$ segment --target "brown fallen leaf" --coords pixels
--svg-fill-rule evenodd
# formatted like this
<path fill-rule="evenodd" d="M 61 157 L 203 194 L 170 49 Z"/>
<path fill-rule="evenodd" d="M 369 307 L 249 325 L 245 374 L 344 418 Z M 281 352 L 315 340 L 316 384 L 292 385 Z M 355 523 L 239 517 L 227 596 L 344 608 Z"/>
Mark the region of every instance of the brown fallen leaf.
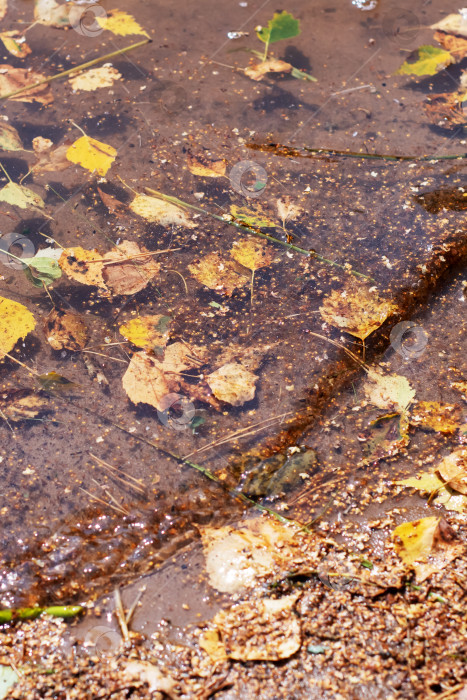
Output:
<path fill-rule="evenodd" d="M 367 400 L 376 407 L 398 413 L 403 413 L 413 400 L 416 392 L 411 386 L 405 376 L 393 374 L 386 375 L 378 368 L 370 368 L 367 373 L 367 379 L 364 384 L 363 387 Z"/>
<path fill-rule="evenodd" d="M 109 210 L 112 213 L 118 214 L 127 211 L 128 207 L 122 202 L 113 196 L 102 191 L 101 188 L 97 187 L 98 192 L 101 199 L 104 204 Z"/>
<path fill-rule="evenodd" d="M 143 351 L 134 354 L 122 379 L 123 388 L 132 402 L 136 404 L 141 403 L 148 404 L 163 412 L 165 408 L 163 400 L 166 395 L 171 393 L 172 389 L 166 379 L 165 375 L 158 362 L 154 358 Z"/>
<path fill-rule="evenodd" d="M 34 152 L 37 158 L 36 162 L 33 167 L 34 172 L 55 172 L 62 171 L 70 167 L 71 163 L 66 157 L 66 153 L 70 145 L 69 141 L 59 144 L 55 149 L 53 142 L 49 139 L 39 136 L 32 139 L 32 144 Z"/>
<path fill-rule="evenodd" d="M 246 76 L 256 81 L 262 80 L 267 73 L 272 72 L 290 73 L 293 69 L 293 65 L 278 59 L 270 58 L 259 63 L 253 63 L 243 71 Z"/>
<path fill-rule="evenodd" d="M 455 432 L 460 426 L 462 417 L 461 408 L 456 404 L 443 404 L 435 402 L 418 401 L 411 405 L 409 415 L 409 421 L 411 425 L 433 430 L 445 434 L 450 434 Z"/>
<path fill-rule="evenodd" d="M 440 31 L 436 31 L 434 35 L 435 40 L 441 44 L 443 48 L 450 52 L 456 62 L 461 61 L 467 54 L 467 37 L 458 36 Z"/>
<path fill-rule="evenodd" d="M 216 398 L 224 402 L 234 406 L 240 406 L 254 398 L 256 384 L 258 377 L 239 363 L 233 362 L 224 365 L 206 377 L 206 381 Z"/>
<path fill-rule="evenodd" d="M 54 350 L 59 350 L 66 349 L 74 351 L 79 351 L 85 347 L 88 337 L 86 325 L 78 315 L 57 309 L 53 309 L 45 319 L 43 325 L 44 332 L 48 342 Z"/>
<path fill-rule="evenodd" d="M 436 470 L 445 482 L 453 489 L 464 495 L 467 495 L 467 448 L 462 447 L 455 450 L 441 461 Z"/>
<path fill-rule="evenodd" d="M 248 278 L 236 272 L 232 261 L 222 259 L 218 253 L 210 253 L 189 265 L 188 268 L 191 273 L 200 283 L 209 288 L 224 294 L 230 297 L 235 290 L 247 284 Z"/>
<path fill-rule="evenodd" d="M 160 364 L 162 370 L 167 373 L 180 373 L 192 369 L 199 368 L 205 364 L 207 357 L 207 349 L 197 346 L 191 346 L 178 340 L 166 347 L 163 360 Z"/>
<path fill-rule="evenodd" d="M 323 303 L 319 310 L 324 320 L 331 325 L 346 331 L 364 341 L 369 335 L 379 328 L 397 307 L 389 302 L 381 299 L 377 293 L 365 284 L 349 279 L 345 287 L 340 290 L 333 290 Z"/>
<path fill-rule="evenodd" d="M 152 259 L 151 253 L 146 256 L 141 254 L 148 251 L 143 247 L 139 247 L 137 243 L 130 241 L 122 241 L 117 247 L 104 255 L 103 260 L 102 276 L 105 284 L 110 291 L 115 294 L 132 295 L 144 289 L 147 285 L 160 272 L 160 265 Z"/>
<path fill-rule="evenodd" d="M 45 79 L 44 75 L 34 71 L 21 68 L 15 68 L 7 64 L 2 64 L 0 67 L 0 97 L 20 89 L 26 86 L 34 84 Z M 42 104 L 47 105 L 53 102 L 53 96 L 49 83 L 44 84 L 25 91 L 8 99 L 16 101 L 31 102 L 35 101 Z"/>
<path fill-rule="evenodd" d="M 30 389 L 18 389 L 14 390 L 0 392 L 0 413 L 10 421 L 17 422 L 22 420 L 33 419 L 43 413 L 51 410 L 48 406 L 49 401 L 47 397 Z"/>
<path fill-rule="evenodd" d="M 227 164 L 225 160 L 212 161 L 202 156 L 195 156 L 188 151 L 187 158 L 187 165 L 190 172 L 195 175 L 201 177 L 217 178 L 225 176 Z"/>
<path fill-rule="evenodd" d="M 129 205 L 129 209 L 134 213 L 144 218 L 148 221 L 159 224 L 163 226 L 178 225 L 187 228 L 194 228 L 198 225 L 189 218 L 186 211 L 180 207 L 156 197 L 143 194 L 138 194 Z"/>
<path fill-rule="evenodd" d="M 242 661 L 276 661 L 288 658 L 297 652 L 301 645 L 301 628 L 299 619 L 294 610 L 294 606 L 300 594 L 293 594 L 279 599 L 271 599 L 265 598 L 238 604 L 224 611 L 219 612 L 212 620 L 212 624 L 219 630 L 226 654 L 230 658 Z"/>
<path fill-rule="evenodd" d="M 467 112 L 465 108 L 467 101 L 467 92 L 463 92 L 443 93 L 434 95 L 430 95 L 424 103 L 424 109 L 432 122 L 440 126 L 448 124 L 454 126 L 467 124 Z"/>
<path fill-rule="evenodd" d="M 465 550 L 465 545 L 457 540 L 455 532 L 443 517 L 428 517 L 410 522 L 403 523 L 394 529 L 392 536 L 396 552 L 404 562 L 415 571 L 417 583 L 421 583 L 433 573 L 443 570 L 448 564 L 462 554 Z"/>
<path fill-rule="evenodd" d="M 180 696 L 175 690 L 177 684 L 168 674 L 164 673 L 155 665 L 147 661 L 130 660 L 126 662 L 122 670 L 123 677 L 127 679 L 132 680 L 138 685 L 147 683 L 149 692 L 161 692 L 168 696 L 172 700 L 177 700 Z"/>

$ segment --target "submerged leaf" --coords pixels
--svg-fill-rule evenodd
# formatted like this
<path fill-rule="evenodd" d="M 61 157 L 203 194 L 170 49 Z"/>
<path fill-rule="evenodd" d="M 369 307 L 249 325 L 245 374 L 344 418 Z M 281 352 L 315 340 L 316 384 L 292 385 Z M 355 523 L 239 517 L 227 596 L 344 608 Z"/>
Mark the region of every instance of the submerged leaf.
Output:
<path fill-rule="evenodd" d="M 48 410 L 48 399 L 39 393 L 37 393 L 31 389 L 18 389 L 12 391 L 0 392 L 0 411 L 9 421 L 18 422 L 23 420 L 34 419 L 41 413 Z"/>
<path fill-rule="evenodd" d="M 136 404 L 141 403 L 148 404 L 163 412 L 166 408 L 164 401 L 164 397 L 170 393 L 171 389 L 161 368 L 159 363 L 152 357 L 145 352 L 137 352 L 133 356 L 127 369 L 122 379 L 123 388 L 132 402 Z"/>
<path fill-rule="evenodd" d="M 54 350 L 59 350 L 66 349 L 74 351 L 79 351 L 85 347 L 88 337 L 87 329 L 83 320 L 77 315 L 69 312 L 65 312 L 58 309 L 53 309 L 46 318 L 44 322 L 44 332 L 48 342 Z"/>
<path fill-rule="evenodd" d="M 446 484 L 435 472 L 425 472 L 416 477 L 412 477 L 404 480 L 396 481 L 395 484 L 414 488 L 429 497 L 430 502 L 436 505 L 441 505 L 448 510 L 459 512 L 467 512 L 467 496 L 455 491 L 451 486 Z"/>
<path fill-rule="evenodd" d="M 445 434 L 450 434 L 456 431 L 460 426 L 462 417 L 460 406 L 453 404 L 443 404 L 436 402 L 418 401 L 411 406 L 409 417 L 409 421 L 411 425 L 433 430 Z"/>
<path fill-rule="evenodd" d="M 254 228 L 271 228 L 276 227 L 276 222 L 265 215 L 258 206 L 254 209 L 250 209 L 247 207 L 242 207 L 235 205 L 231 205 L 230 211 L 235 220 L 242 224 L 245 224 Z"/>
<path fill-rule="evenodd" d="M 229 260 L 223 260 L 218 253 L 210 253 L 189 265 L 188 268 L 192 275 L 202 284 L 209 288 L 224 294 L 230 297 L 234 290 L 245 285 L 248 281 L 247 277 L 239 274 L 235 271 L 234 264 Z"/>
<path fill-rule="evenodd" d="M 53 142 L 49 139 L 38 136 L 33 139 L 32 142 L 34 152 L 37 157 L 37 160 L 33 167 L 34 172 L 58 172 L 69 168 L 71 164 L 66 155 L 69 147 L 69 143 L 62 143 L 53 149 Z"/>
<path fill-rule="evenodd" d="M 32 258 L 23 258 L 21 259 L 24 264 L 28 265 L 30 271 L 33 277 L 46 285 L 50 284 L 55 280 L 60 278 L 62 274 L 60 266 L 55 258 L 49 258 L 42 255 L 37 255 Z"/>
<path fill-rule="evenodd" d="M 14 127 L 9 124 L 5 122 L 0 120 L 0 150 L 12 151 L 21 150 L 23 149 L 23 145 L 17 131 Z"/>
<path fill-rule="evenodd" d="M 131 211 L 151 222 L 166 226 L 173 224 L 183 226 L 187 228 L 195 228 L 197 224 L 190 220 L 187 214 L 184 210 L 172 203 L 144 194 L 137 194 L 129 206 Z"/>
<path fill-rule="evenodd" d="M 33 315 L 26 307 L 19 303 L 0 296 L 0 360 L 4 357 L 6 353 L 9 353 L 20 339 L 24 339 L 28 333 L 34 330 L 36 323 Z"/>
<path fill-rule="evenodd" d="M 24 58 L 32 52 L 25 40 L 24 34 L 15 30 L 7 31 L 0 33 L 0 38 L 8 52 L 19 58 Z"/>
<path fill-rule="evenodd" d="M 216 398 L 234 406 L 240 406 L 254 398 L 255 394 L 255 388 L 258 377 L 239 363 L 234 362 L 224 365 L 206 377 L 206 381 Z"/>
<path fill-rule="evenodd" d="M 464 495 L 467 495 L 467 448 L 462 447 L 455 450 L 441 461 L 437 468 L 437 471 L 444 481 L 453 489 Z"/>
<path fill-rule="evenodd" d="M 447 33 L 456 34 L 467 38 L 467 23 L 465 15 L 465 9 L 463 10 L 459 10 L 459 12 L 450 14 L 435 24 L 431 25 L 431 29 L 440 30 Z"/>
<path fill-rule="evenodd" d="M 380 327 L 397 307 L 388 301 L 382 300 L 377 293 L 364 284 L 350 279 L 342 290 L 333 290 L 323 303 L 319 310 L 321 315 L 326 322 L 351 334 L 363 340 Z"/>
<path fill-rule="evenodd" d="M 134 242 L 124 240 L 116 248 L 107 253 L 103 257 L 102 277 L 107 288 L 114 294 L 131 295 L 141 291 L 160 271 L 160 264 L 155 262 L 150 253 L 143 255 L 148 251 Z"/>
<path fill-rule="evenodd" d="M 44 208 L 45 204 L 41 197 L 32 190 L 13 182 L 10 182 L 0 190 L 0 200 L 23 209 L 28 209 L 40 210 Z"/>
<path fill-rule="evenodd" d="M 448 51 L 429 45 L 423 45 L 418 50 L 418 60 L 414 62 L 405 61 L 395 73 L 401 75 L 405 74 L 412 75 L 433 75 L 442 70 L 453 62 L 453 58 Z"/>
<path fill-rule="evenodd" d="M 110 168 L 117 155 L 117 150 L 112 146 L 92 138 L 84 134 L 72 144 L 68 149 L 66 153 L 66 158 L 71 162 L 80 165 L 91 172 L 96 171 L 100 176 L 104 176 Z"/>
<path fill-rule="evenodd" d="M 107 63 L 99 67 L 91 69 L 70 77 L 69 82 L 74 92 L 79 91 L 93 91 L 99 88 L 111 87 L 114 83 L 116 81 L 122 78 L 122 75 L 112 65 Z"/>
<path fill-rule="evenodd" d="M 274 251 L 268 244 L 263 241 L 252 237 L 250 237 L 234 242 L 230 252 L 232 258 L 245 267 L 253 271 L 270 265 L 274 258 Z"/>
<path fill-rule="evenodd" d="M 225 175 L 227 164 L 225 160 L 210 161 L 206 158 L 199 156 L 194 156 L 190 153 L 187 154 L 187 165 L 190 172 L 195 175 L 201 177 L 217 178 Z"/>
<path fill-rule="evenodd" d="M 77 386 L 76 383 L 59 374 L 52 370 L 51 372 L 38 376 L 38 380 L 44 390 L 51 393 L 59 393 L 74 389 Z"/>
<path fill-rule="evenodd" d="M 157 314 L 143 316 L 133 319 L 126 323 L 120 326 L 119 331 L 124 337 L 136 346 L 146 349 L 152 349 L 166 346 L 169 338 L 168 325 L 170 322 L 170 317 L 163 315 Z"/>
<path fill-rule="evenodd" d="M 368 377 L 363 387 L 367 399 L 370 403 L 379 408 L 403 413 L 413 400 L 416 393 L 405 376 L 393 374 L 385 375 L 379 369 L 368 369 Z"/>
<path fill-rule="evenodd" d="M 106 285 L 102 276 L 102 255 L 96 250 L 86 250 L 79 246 L 72 248 L 64 249 L 62 254 L 58 262 L 62 270 L 69 277 L 83 284 L 97 286 L 106 289 Z"/>
<path fill-rule="evenodd" d="M 47 77 L 42 74 L 34 71 L 21 68 L 15 68 L 7 63 L 0 66 L 0 97 L 5 96 L 10 93 L 42 81 Z M 42 104 L 47 105 L 53 102 L 53 95 L 49 84 L 45 83 L 33 88 L 22 91 L 20 94 L 10 97 L 10 100 L 26 102 L 38 102 Z"/>
<path fill-rule="evenodd" d="M 48 26 L 59 28 L 69 26 L 69 13 L 74 4 L 65 2 L 60 4 L 53 0 L 35 0 L 34 13 L 34 20 L 39 23 Z"/>

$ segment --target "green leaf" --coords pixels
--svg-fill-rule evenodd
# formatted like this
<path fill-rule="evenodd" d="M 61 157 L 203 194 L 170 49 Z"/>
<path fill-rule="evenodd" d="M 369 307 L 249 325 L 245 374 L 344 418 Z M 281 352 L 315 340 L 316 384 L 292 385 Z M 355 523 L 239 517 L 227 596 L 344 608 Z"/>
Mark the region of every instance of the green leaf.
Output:
<path fill-rule="evenodd" d="M 9 124 L 4 122 L 0 122 L 0 150 L 10 151 L 23 150 L 23 145 L 17 131 L 14 127 Z"/>
<path fill-rule="evenodd" d="M 455 61 L 449 52 L 443 49 L 429 45 L 424 45 L 418 48 L 418 60 L 414 62 L 405 61 L 402 65 L 396 72 L 396 74 L 420 75 L 433 75 L 442 70 L 447 66 Z"/>
<path fill-rule="evenodd" d="M 37 255 L 32 258 L 22 258 L 22 261 L 29 266 L 27 269 L 30 275 L 27 275 L 29 280 L 36 286 L 42 286 L 43 281 L 47 285 L 52 283 L 55 280 L 61 278 L 62 271 L 56 259 Z M 41 284 L 37 285 L 36 280 L 40 281 Z"/>
<path fill-rule="evenodd" d="M 275 13 L 272 19 L 268 23 L 268 27 L 262 27 L 257 33 L 258 38 L 265 43 L 273 43 L 283 39 L 286 39 L 294 37 L 300 34 L 300 22 L 289 13 L 284 11 L 280 13 Z"/>
<path fill-rule="evenodd" d="M 50 392 L 60 392 L 65 390 L 72 389 L 77 386 L 75 383 L 69 380 L 65 377 L 59 374 L 54 371 L 38 376 L 38 380 L 44 390 Z"/>
<path fill-rule="evenodd" d="M 0 699 L 4 698 L 8 693 L 9 689 L 18 681 L 19 677 L 17 673 L 9 666 L 4 665 L 0 665 Z"/>

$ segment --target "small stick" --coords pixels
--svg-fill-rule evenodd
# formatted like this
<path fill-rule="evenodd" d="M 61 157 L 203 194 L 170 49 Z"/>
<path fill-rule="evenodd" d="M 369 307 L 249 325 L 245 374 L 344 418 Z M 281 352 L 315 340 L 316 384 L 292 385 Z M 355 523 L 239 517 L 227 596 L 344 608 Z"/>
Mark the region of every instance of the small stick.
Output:
<path fill-rule="evenodd" d="M 126 622 L 127 626 L 129 626 L 132 618 L 137 606 L 141 599 L 147 588 L 145 585 L 140 589 L 132 605 L 126 615 Z"/>
<path fill-rule="evenodd" d="M 114 592 L 115 609 L 115 613 L 120 627 L 122 636 L 125 643 L 128 643 L 130 639 L 128 627 L 124 610 L 121 597 L 119 588 L 117 587 Z"/>
<path fill-rule="evenodd" d="M 152 39 L 146 39 L 144 40 L 110 53 L 75 67 L 46 78 L 31 85 L 25 86 L 17 90 L 11 92 L 5 95 L 0 96 L 0 100 L 8 99 L 15 96 L 28 91 L 57 79 L 64 77 L 76 72 L 80 71 L 124 53 L 142 46 L 150 42 Z"/>

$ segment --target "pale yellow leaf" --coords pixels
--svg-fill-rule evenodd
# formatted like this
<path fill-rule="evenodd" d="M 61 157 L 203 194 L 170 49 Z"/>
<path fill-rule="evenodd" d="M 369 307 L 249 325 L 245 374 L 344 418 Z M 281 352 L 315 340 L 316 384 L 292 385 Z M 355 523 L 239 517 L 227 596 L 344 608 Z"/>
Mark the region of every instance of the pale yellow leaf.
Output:
<path fill-rule="evenodd" d="M 465 37 L 467 37 L 467 18 L 465 9 L 463 10 L 459 10 L 459 12 L 450 14 L 435 24 L 431 25 L 431 29 L 439 30 L 446 33 L 450 33 Z"/>
<path fill-rule="evenodd" d="M 122 379 L 123 388 L 132 402 L 136 404 L 143 403 L 150 405 L 163 412 L 166 408 L 163 399 L 171 390 L 162 370 L 156 360 L 143 351 L 135 353 L 132 357 L 129 365 Z"/>
<path fill-rule="evenodd" d="M 224 160 L 211 161 L 201 156 L 194 156 L 190 153 L 187 154 L 187 165 L 190 172 L 194 175 L 201 177 L 216 178 L 224 176 L 226 171 L 226 161 Z"/>
<path fill-rule="evenodd" d="M 383 374 L 381 370 L 369 368 L 367 375 L 367 379 L 364 384 L 363 388 L 368 401 L 375 406 L 382 409 L 403 413 L 413 400 L 416 392 L 411 386 L 407 378 L 401 375 L 391 374 L 387 375 Z"/>
<path fill-rule="evenodd" d="M 0 38 L 8 52 L 19 58 L 24 58 L 32 51 L 26 42 L 24 36 L 21 32 L 14 30 L 0 33 Z"/>
<path fill-rule="evenodd" d="M 42 210 L 45 206 L 44 202 L 40 196 L 30 189 L 13 182 L 10 182 L 0 190 L 0 200 L 23 209 L 29 209 Z"/>
<path fill-rule="evenodd" d="M 73 91 L 93 91 L 99 88 L 111 87 L 115 81 L 119 80 L 122 76 L 111 64 L 105 64 L 102 66 L 85 71 L 69 79 Z"/>
<path fill-rule="evenodd" d="M 96 250 L 88 250 L 79 247 L 64 249 L 64 250 L 58 262 L 64 273 L 71 278 L 85 285 L 94 285 L 106 289 L 106 285 L 102 275 L 103 266 L 102 259 L 102 255 Z"/>
<path fill-rule="evenodd" d="M 0 96 L 5 96 L 10 93 L 21 89 L 21 93 L 9 98 L 10 100 L 26 102 L 38 102 L 42 104 L 47 105 L 53 102 L 53 95 L 49 84 L 45 83 L 34 88 L 23 90 L 23 88 L 27 87 L 44 80 L 46 76 L 38 72 L 21 68 L 16 68 L 8 64 L 0 65 Z"/>
<path fill-rule="evenodd" d="M 120 326 L 119 331 L 125 338 L 138 347 L 149 349 L 153 349 L 156 347 L 163 347 L 167 344 L 169 336 L 168 329 L 168 317 L 160 314 L 137 317 Z"/>
<path fill-rule="evenodd" d="M 323 303 L 319 310 L 324 320 L 331 325 L 341 329 L 363 340 L 380 327 L 396 308 L 392 303 L 381 299 L 375 291 L 371 291 L 366 284 L 350 279 L 342 290 L 333 290 Z"/>
<path fill-rule="evenodd" d="M 218 399 L 234 406 L 240 406 L 254 398 L 255 394 L 255 388 L 258 377 L 239 363 L 233 362 L 224 365 L 206 377 L 207 383 L 213 392 L 214 396 Z"/>
<path fill-rule="evenodd" d="M 197 225 L 190 220 L 186 212 L 179 207 L 169 202 L 143 194 L 138 194 L 133 200 L 129 206 L 130 210 L 149 221 L 164 226 L 168 226 L 172 224 L 183 226 L 187 228 L 193 228 Z"/>
<path fill-rule="evenodd" d="M 262 80 L 267 73 L 272 72 L 290 73 L 294 67 L 290 64 L 281 60 L 273 58 L 270 58 L 259 63 L 254 63 L 245 69 L 244 70 L 246 76 L 256 81 Z"/>
<path fill-rule="evenodd" d="M 418 401 L 411 406 L 409 417 L 409 421 L 411 425 L 433 430 L 445 434 L 449 434 L 454 432 L 459 428 L 462 417 L 461 411 L 459 406 L 455 404 L 443 404 L 436 402 Z"/>
<path fill-rule="evenodd" d="M 445 482 L 453 489 L 464 495 L 467 495 L 467 448 L 461 447 L 455 450 L 441 461 L 437 467 L 437 471 Z"/>

